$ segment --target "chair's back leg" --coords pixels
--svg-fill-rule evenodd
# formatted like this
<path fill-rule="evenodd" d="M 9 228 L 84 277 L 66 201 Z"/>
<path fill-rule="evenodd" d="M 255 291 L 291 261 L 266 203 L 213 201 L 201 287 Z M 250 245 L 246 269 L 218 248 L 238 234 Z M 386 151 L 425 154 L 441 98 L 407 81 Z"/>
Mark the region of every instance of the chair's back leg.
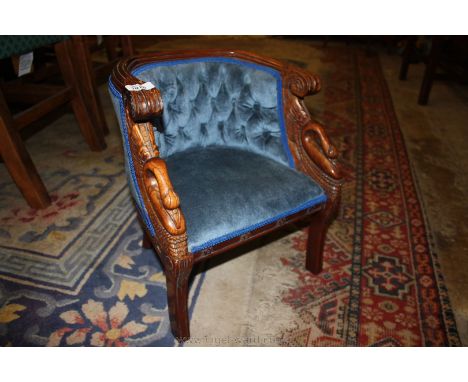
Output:
<path fill-rule="evenodd" d="M 47 207 L 51 202 L 50 198 L 44 185 L 19 134 L 14 125 L 14 122 L 3 95 L 0 90 L 0 143 L 1 141 L 0 153 L 4 161 L 6 166 L 14 181 L 24 196 L 27 202 L 31 207 L 39 209 Z"/>

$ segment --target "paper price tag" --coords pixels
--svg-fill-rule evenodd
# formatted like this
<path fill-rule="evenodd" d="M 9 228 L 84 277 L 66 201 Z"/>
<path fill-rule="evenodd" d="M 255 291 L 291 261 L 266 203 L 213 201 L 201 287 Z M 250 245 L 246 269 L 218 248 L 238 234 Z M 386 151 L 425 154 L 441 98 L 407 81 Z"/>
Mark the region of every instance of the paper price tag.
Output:
<path fill-rule="evenodd" d="M 33 52 L 29 52 L 29 53 L 21 55 L 19 58 L 18 67 L 18 77 L 22 76 L 31 72 L 33 60 Z"/>
<path fill-rule="evenodd" d="M 136 91 L 149 90 L 155 88 L 155 87 L 151 82 L 147 82 L 143 84 L 126 85 L 125 88 L 130 91 Z"/>

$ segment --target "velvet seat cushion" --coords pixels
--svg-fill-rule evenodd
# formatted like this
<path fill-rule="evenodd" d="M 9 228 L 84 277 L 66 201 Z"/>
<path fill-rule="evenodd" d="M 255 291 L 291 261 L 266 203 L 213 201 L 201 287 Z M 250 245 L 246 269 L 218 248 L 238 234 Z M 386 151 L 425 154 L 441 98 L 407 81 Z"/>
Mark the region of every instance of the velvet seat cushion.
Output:
<path fill-rule="evenodd" d="M 171 155 L 166 160 L 170 178 L 181 201 L 181 207 L 186 219 L 189 251 L 193 253 L 240 235 L 325 201 L 326 197 L 321 187 L 305 175 L 287 166 L 262 155 L 247 150 L 218 146 L 191 149 Z"/>

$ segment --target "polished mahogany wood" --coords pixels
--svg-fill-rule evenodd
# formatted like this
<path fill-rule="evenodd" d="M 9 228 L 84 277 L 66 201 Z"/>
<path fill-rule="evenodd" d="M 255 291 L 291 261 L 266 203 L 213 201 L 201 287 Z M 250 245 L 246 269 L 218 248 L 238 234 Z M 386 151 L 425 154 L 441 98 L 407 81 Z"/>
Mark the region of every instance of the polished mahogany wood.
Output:
<path fill-rule="evenodd" d="M 300 219 L 311 217 L 305 267 L 313 273 L 321 272 L 323 260 L 323 250 L 327 228 L 337 213 L 341 194 L 342 176 L 337 160 L 338 152 L 329 139 L 323 126 L 312 119 L 303 101 L 304 97 L 317 93 L 320 89 L 320 82 L 317 76 L 290 64 L 244 51 L 214 49 L 216 50 L 192 50 L 164 52 L 121 60 L 112 72 L 112 82 L 123 95 L 131 153 L 144 203 L 156 232 L 154 236 L 145 233 L 150 239 L 164 266 L 167 283 L 169 308 L 172 330 L 176 338 L 182 341 L 190 337 L 187 303 L 188 279 L 194 264 L 212 257 Z M 158 90 L 154 89 L 131 92 L 125 89 L 125 85 L 142 84 L 143 82 L 131 74 L 134 69 L 151 62 L 214 56 L 219 57 L 230 57 L 271 67 L 280 72 L 283 80 L 283 106 L 289 147 L 294 159 L 296 168 L 314 179 L 325 191 L 328 199 L 325 203 L 308 209 L 212 247 L 193 254 L 188 252 L 185 220 L 177 194 L 173 187 L 164 160 L 159 157 L 159 152 L 154 138 L 152 120 L 162 114 L 164 108 L 162 98 Z"/>

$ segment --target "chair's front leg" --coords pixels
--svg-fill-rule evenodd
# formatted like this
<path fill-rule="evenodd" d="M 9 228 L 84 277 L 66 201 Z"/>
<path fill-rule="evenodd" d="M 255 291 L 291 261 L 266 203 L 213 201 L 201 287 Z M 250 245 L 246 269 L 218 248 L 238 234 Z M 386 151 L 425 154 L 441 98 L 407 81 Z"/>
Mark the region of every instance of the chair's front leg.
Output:
<path fill-rule="evenodd" d="M 325 239 L 328 228 L 337 213 L 340 200 L 342 175 L 339 166 L 336 162 L 338 153 L 335 147 L 331 143 L 323 127 L 317 122 L 311 121 L 302 129 L 302 143 L 305 150 L 309 157 L 321 171 L 317 179 L 326 192 L 328 200 L 323 210 L 313 216 L 309 229 L 306 258 L 306 269 L 315 274 L 321 273 L 323 266 L 323 259 Z"/>
<path fill-rule="evenodd" d="M 149 239 L 159 256 L 164 266 L 166 278 L 168 306 L 172 330 L 175 337 L 180 341 L 188 340 L 190 336 L 188 310 L 188 282 L 193 264 L 193 257 L 188 252 L 185 218 L 180 207 L 180 200 L 172 186 L 165 162 L 159 157 L 159 153 L 154 136 L 152 120 L 160 116 L 163 109 L 163 103 L 159 92 L 154 87 L 149 89 L 141 89 L 125 88 L 124 95 L 126 121 L 129 131 L 133 160 L 140 190 L 142 191 L 143 201 L 154 229 Z M 124 79 L 118 78 L 117 82 L 120 86 L 142 84 L 142 82 L 128 73 Z M 126 72 L 125 63 L 120 63 L 113 72 L 113 82 L 122 72 Z M 148 244 L 148 240 L 144 239 L 144 245 Z"/>
<path fill-rule="evenodd" d="M 179 198 L 175 192 L 169 178 L 166 165 L 161 158 L 153 158 L 146 162 L 143 168 L 146 193 L 158 218 L 154 221 L 162 231 L 152 239 L 156 251 L 161 250 L 158 247 L 157 238 L 165 238 L 166 243 L 164 247 L 162 259 L 165 265 L 168 305 L 172 331 L 178 341 L 186 341 L 190 338 L 188 308 L 188 282 L 193 264 L 193 257 L 187 253 L 185 220 L 181 211 Z"/>
<path fill-rule="evenodd" d="M 188 340 L 190 337 L 188 307 L 188 284 L 189 278 L 193 265 L 192 257 L 185 257 L 179 260 L 177 259 L 170 261 L 172 269 L 166 269 L 166 274 L 167 292 L 169 312 L 172 331 L 177 340 L 181 342 Z"/>

